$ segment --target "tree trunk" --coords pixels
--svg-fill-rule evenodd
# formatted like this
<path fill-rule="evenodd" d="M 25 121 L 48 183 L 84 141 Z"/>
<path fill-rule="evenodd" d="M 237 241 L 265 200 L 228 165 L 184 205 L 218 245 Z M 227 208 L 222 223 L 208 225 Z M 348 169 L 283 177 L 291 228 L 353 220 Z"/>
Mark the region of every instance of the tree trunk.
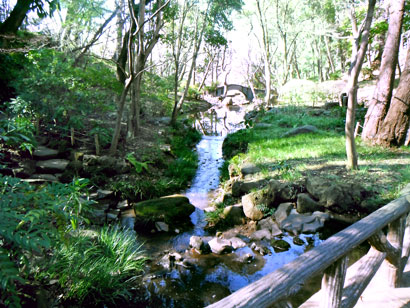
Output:
<path fill-rule="evenodd" d="M 404 0 L 393 0 L 391 2 L 389 24 L 388 32 L 385 47 L 383 53 L 379 76 L 372 100 L 366 114 L 362 136 L 362 140 L 369 141 L 376 137 L 390 104 L 395 76 L 395 73 L 398 60 L 398 53 L 400 44 L 401 30 L 403 20 L 404 6 Z"/>
<path fill-rule="evenodd" d="M 356 149 L 354 136 L 355 124 L 355 115 L 357 100 L 358 78 L 365 56 L 369 38 L 370 31 L 376 0 L 369 0 L 367 13 L 362 30 L 357 32 L 355 37 L 355 41 L 352 47 L 352 55 L 354 55 L 349 73 L 348 88 L 348 107 L 346 115 L 346 122 L 345 126 L 346 142 L 347 164 L 347 169 L 357 169 L 358 165 L 358 159 Z M 356 20 L 354 16 L 352 16 L 353 30 L 355 34 Z"/>
<path fill-rule="evenodd" d="M 15 6 L 7 19 L 1 24 L 0 25 L 0 34 L 15 34 L 23 22 L 26 15 L 31 7 L 31 4 L 35 1 L 31 0 L 18 0 Z"/>
<path fill-rule="evenodd" d="M 391 101 L 391 105 L 375 139 L 375 143 L 380 145 L 389 147 L 394 146 L 400 146 L 404 144 L 406 140 L 406 135 L 409 129 L 410 105 L 410 48 L 407 49 L 406 65 L 401 77 L 398 87 Z"/>

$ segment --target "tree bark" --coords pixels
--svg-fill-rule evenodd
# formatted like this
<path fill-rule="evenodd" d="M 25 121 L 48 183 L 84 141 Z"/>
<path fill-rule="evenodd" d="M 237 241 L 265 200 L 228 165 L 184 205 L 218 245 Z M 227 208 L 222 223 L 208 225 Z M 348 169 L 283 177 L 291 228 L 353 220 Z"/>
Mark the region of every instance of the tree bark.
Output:
<path fill-rule="evenodd" d="M 8 18 L 1 24 L 0 25 L 0 34 L 15 34 L 23 22 L 24 18 L 25 18 L 27 13 L 29 12 L 34 1 L 32 0 L 18 0 L 15 6 L 11 12 Z"/>
<path fill-rule="evenodd" d="M 346 115 L 346 122 L 345 126 L 346 142 L 347 164 L 347 169 L 357 169 L 358 165 L 358 160 L 354 137 L 355 121 L 355 115 L 357 100 L 358 78 L 364 59 L 369 39 L 370 29 L 373 17 L 376 0 L 369 0 L 367 14 L 360 31 L 356 31 L 357 26 L 355 17 L 352 15 L 353 32 L 356 33 L 355 41 L 352 47 L 352 63 L 349 71 L 348 90 L 348 107 Z"/>
<path fill-rule="evenodd" d="M 379 76 L 373 96 L 373 98 L 366 114 L 362 135 L 362 139 L 366 141 L 371 141 L 377 135 L 390 104 L 398 59 L 398 53 L 400 44 L 401 30 L 403 21 L 404 7 L 405 0 L 392 0 L 390 3 L 390 10 L 389 27 L 385 47 L 383 52 Z"/>
<path fill-rule="evenodd" d="M 409 129 L 410 105 L 410 49 L 408 47 L 405 67 L 402 73 L 398 87 L 392 99 L 391 104 L 386 116 L 381 125 L 378 133 L 375 139 L 375 143 L 380 145 L 389 147 L 396 146 L 400 146 L 404 144 L 406 140 L 406 135 Z"/>

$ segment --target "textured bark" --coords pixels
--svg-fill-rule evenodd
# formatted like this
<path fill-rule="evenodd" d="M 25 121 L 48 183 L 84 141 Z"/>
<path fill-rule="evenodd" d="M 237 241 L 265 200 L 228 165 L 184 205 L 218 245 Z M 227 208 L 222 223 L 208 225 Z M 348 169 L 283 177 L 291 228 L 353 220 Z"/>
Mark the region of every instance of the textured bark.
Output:
<path fill-rule="evenodd" d="M 34 1 L 32 0 L 18 0 L 15 6 L 7 19 L 1 24 L 0 25 L 0 34 L 12 34 L 16 33 L 18 29 L 21 25 L 28 12 L 31 8 L 31 6 Z"/>
<path fill-rule="evenodd" d="M 392 99 L 391 105 L 385 118 L 382 123 L 378 133 L 375 139 L 375 143 L 381 145 L 389 147 L 396 146 L 400 146 L 404 144 L 406 139 L 406 135 L 409 129 L 410 107 L 410 48 L 408 48 L 406 60 L 406 65 L 404 70 L 402 73 L 398 87 Z"/>
<path fill-rule="evenodd" d="M 352 63 L 349 71 L 348 90 L 348 107 L 346 115 L 346 122 L 345 126 L 346 142 L 347 168 L 352 169 L 357 169 L 358 165 L 358 160 L 354 137 L 356 104 L 357 104 L 358 78 L 364 59 L 366 53 L 374 10 L 376 0 L 369 0 L 366 18 L 362 27 L 361 26 L 361 31 L 357 31 L 356 18 L 352 15 L 351 20 L 352 18 L 353 31 L 355 35 L 355 39 L 352 51 Z"/>
<path fill-rule="evenodd" d="M 365 121 L 361 139 L 370 141 L 377 135 L 390 104 L 398 59 L 398 53 L 400 44 L 401 30 L 403 21 L 404 5 L 405 0 L 394 0 L 390 2 L 390 8 L 389 27 L 385 47 L 383 52 L 379 76 L 373 96 L 373 97 L 365 117 Z"/>

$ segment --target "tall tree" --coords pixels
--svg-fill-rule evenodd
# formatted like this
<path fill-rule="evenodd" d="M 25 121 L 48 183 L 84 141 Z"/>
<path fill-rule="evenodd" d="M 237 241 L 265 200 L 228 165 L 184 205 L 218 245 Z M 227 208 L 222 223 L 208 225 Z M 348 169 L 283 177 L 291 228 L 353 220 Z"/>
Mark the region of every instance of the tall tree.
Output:
<path fill-rule="evenodd" d="M 22 24 L 28 12 L 35 9 L 39 17 L 44 17 L 48 15 L 53 13 L 55 9 L 59 8 L 59 0 L 44 0 L 46 1 L 38 0 L 17 0 L 17 2 L 10 14 L 4 22 L 0 24 L 0 34 L 15 34 L 19 28 Z M 48 7 L 48 10 L 45 8 Z"/>
<path fill-rule="evenodd" d="M 140 52 L 135 58 L 134 51 L 134 45 L 135 39 L 141 39 L 139 35 L 143 30 L 144 25 L 149 21 L 161 14 L 162 10 L 169 4 L 169 0 L 162 5 L 159 5 L 155 12 L 148 17 L 145 14 L 145 0 L 141 1 L 138 6 L 135 5 L 133 0 L 128 0 L 128 10 L 131 17 L 130 20 L 130 27 L 127 33 L 127 38 L 123 40 L 126 45 L 126 59 L 123 63 L 128 63 L 128 74 L 125 69 L 121 69 L 117 67 L 121 72 L 119 77 L 120 81 L 123 81 L 124 85 L 117 107 L 117 114 L 115 127 L 109 151 L 110 155 L 114 155 L 117 150 L 121 129 L 121 123 L 127 95 L 135 79 L 143 73 L 143 65 L 145 65 L 147 51 L 151 51 L 153 47 L 145 46 L 145 43 L 141 43 L 137 48 L 141 48 Z M 140 113 L 137 105 L 134 99 L 132 105 L 132 116 L 134 116 L 136 112 Z M 154 35 L 158 35 L 158 33 L 154 33 Z"/>
<path fill-rule="evenodd" d="M 382 123 L 390 104 L 398 59 L 398 55 L 404 11 L 405 0 L 390 0 L 390 9 L 389 24 L 387 36 L 381 62 L 380 72 L 374 93 L 365 117 L 365 121 L 362 135 L 362 139 L 366 141 L 372 141 L 373 139 L 379 131 Z"/>
<path fill-rule="evenodd" d="M 360 27 L 358 29 L 354 6 L 351 8 L 350 15 L 352 24 L 352 28 L 354 36 L 354 40 L 352 48 L 352 59 L 347 86 L 348 92 L 348 107 L 346 115 L 346 122 L 345 126 L 346 142 L 347 164 L 347 169 L 357 169 L 358 165 L 358 160 L 354 137 L 355 121 L 355 116 L 357 101 L 358 79 L 367 49 L 369 39 L 370 31 L 376 0 L 368 0 L 367 16 Z"/>
<path fill-rule="evenodd" d="M 406 135 L 409 130 L 410 106 L 410 49 L 408 46 L 405 67 L 401 75 L 399 84 L 391 101 L 390 107 L 385 118 L 381 124 L 375 139 L 375 143 L 387 147 L 403 145 L 406 139 Z"/>

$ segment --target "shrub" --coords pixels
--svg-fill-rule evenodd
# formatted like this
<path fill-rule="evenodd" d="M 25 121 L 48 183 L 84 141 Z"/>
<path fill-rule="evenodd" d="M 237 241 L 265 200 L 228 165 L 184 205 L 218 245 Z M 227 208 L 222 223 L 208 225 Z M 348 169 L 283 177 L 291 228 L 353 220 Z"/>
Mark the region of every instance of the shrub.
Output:
<path fill-rule="evenodd" d="M 136 242 L 135 233 L 130 230 L 122 229 L 115 226 L 104 227 L 94 236 L 83 233 L 79 233 L 70 238 L 69 243 L 63 243 L 57 248 L 53 258 L 51 267 L 47 271 L 51 279 L 58 279 L 60 285 L 65 291 L 64 298 L 74 300 L 80 304 L 85 303 L 91 303 L 95 305 L 99 303 L 109 303 L 114 304 L 117 299 L 131 296 L 129 291 L 132 286 L 132 282 L 137 278 L 139 273 L 141 273 L 145 259 L 142 255 L 141 245 Z"/>
<path fill-rule="evenodd" d="M 90 202 L 81 197 L 87 181 L 78 179 L 69 184 L 62 184 L 56 183 L 36 188 L 21 180 L 16 178 L 0 176 L 0 233 L 0 303 L 10 307 L 20 307 L 20 286 L 25 283 L 30 274 L 34 271 L 34 254 L 45 255 L 48 250 L 64 239 L 68 230 L 77 229 L 80 223 L 86 221 L 82 215 L 87 209 Z"/>

